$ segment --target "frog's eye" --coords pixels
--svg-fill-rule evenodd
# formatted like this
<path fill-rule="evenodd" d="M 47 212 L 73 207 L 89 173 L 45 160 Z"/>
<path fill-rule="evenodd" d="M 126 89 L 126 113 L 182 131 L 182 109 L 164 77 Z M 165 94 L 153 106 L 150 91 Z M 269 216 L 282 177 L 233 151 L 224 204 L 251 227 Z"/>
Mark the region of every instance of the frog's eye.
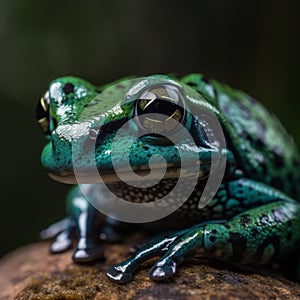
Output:
<path fill-rule="evenodd" d="M 37 121 L 40 127 L 45 134 L 48 135 L 50 134 L 50 118 L 49 105 L 50 101 L 49 96 L 49 92 L 46 92 L 44 96 L 40 98 L 36 110 L 36 115 Z"/>
<path fill-rule="evenodd" d="M 135 112 L 135 116 L 138 117 L 138 123 L 141 128 L 150 133 L 163 135 L 172 133 L 175 131 L 179 124 L 184 124 L 186 112 L 185 107 L 185 103 L 181 94 L 181 93 L 177 87 L 170 85 L 165 85 L 163 86 L 157 86 L 150 88 L 142 93 L 136 103 Z"/>

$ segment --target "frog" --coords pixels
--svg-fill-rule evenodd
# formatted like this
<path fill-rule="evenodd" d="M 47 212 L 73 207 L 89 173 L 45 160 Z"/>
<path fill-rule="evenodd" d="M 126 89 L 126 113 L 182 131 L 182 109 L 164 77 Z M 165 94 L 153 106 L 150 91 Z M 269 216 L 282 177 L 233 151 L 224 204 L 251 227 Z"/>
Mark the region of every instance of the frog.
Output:
<path fill-rule="evenodd" d="M 40 235 L 45 239 L 53 239 L 50 250 L 54 254 L 66 251 L 75 246 L 72 258 L 75 263 L 88 263 L 97 261 L 105 257 L 100 242 L 113 242 L 122 240 L 123 235 L 137 228 L 151 231 L 152 237 L 134 247 L 135 251 L 129 258 L 109 268 L 105 273 L 108 279 L 121 285 L 132 281 L 141 264 L 154 257 L 158 257 L 149 274 L 150 280 L 159 281 L 175 276 L 179 265 L 189 258 L 198 255 L 237 266 L 253 266 L 269 264 L 292 253 L 299 247 L 300 235 L 300 156 L 295 142 L 277 117 L 249 94 L 198 73 L 192 73 L 180 77 L 158 74 L 141 77 L 133 76 L 98 86 L 76 76 L 65 76 L 52 80 L 37 106 L 37 120 L 46 138 L 46 144 L 42 151 L 41 162 L 51 178 L 59 182 L 73 185 L 67 197 L 67 217 L 43 230 Z M 110 201 L 108 190 L 130 202 L 145 203 L 156 201 L 159 193 L 168 194 L 178 179 L 180 166 L 177 149 L 185 149 L 185 156 L 196 155 L 201 161 L 195 186 L 185 202 L 168 215 L 157 220 L 132 225 L 128 222 L 114 218 L 113 214 L 106 217 L 88 200 L 76 178 L 72 153 L 72 142 L 83 138 L 86 142 L 93 141 L 94 161 L 86 159 L 84 153 L 80 156 L 79 169 L 88 172 L 93 163 L 104 181 L 98 183 L 97 178 L 87 178 L 84 183 L 85 189 L 94 194 L 101 201 Z M 122 181 L 116 174 L 112 160 L 112 140 L 123 125 L 129 121 L 133 123 L 132 127 L 141 134 L 131 148 L 130 163 L 135 175 L 149 170 L 149 157 L 156 153 L 163 155 L 170 169 L 155 186 L 136 187 Z M 212 167 L 212 154 L 222 150 L 225 155 L 225 168 L 219 185 L 215 193 L 205 205 L 198 205 Z M 219 121 L 225 141 L 225 147 L 214 141 L 215 133 L 211 126 L 211 113 Z M 178 133 L 183 128 L 193 137 L 193 147 Z M 147 117 L 147 113 L 162 114 L 163 118 Z M 95 108 L 81 118 L 89 104 Z M 118 164 L 122 165 L 126 157 L 118 156 Z M 176 137 L 176 144 L 167 138 L 168 134 Z M 126 139 L 125 135 L 124 141 L 119 144 L 121 151 Z M 104 100 L 96 97 L 107 94 Z M 166 126 L 171 119 L 177 122 Z M 105 119 L 99 126 L 100 118 Z"/>

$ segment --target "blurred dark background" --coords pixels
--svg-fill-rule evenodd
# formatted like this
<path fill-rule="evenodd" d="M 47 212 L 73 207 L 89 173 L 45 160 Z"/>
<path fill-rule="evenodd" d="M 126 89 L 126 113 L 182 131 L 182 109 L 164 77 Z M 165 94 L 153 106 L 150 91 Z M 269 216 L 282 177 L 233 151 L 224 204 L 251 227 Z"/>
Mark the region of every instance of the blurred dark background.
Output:
<path fill-rule="evenodd" d="M 56 0 L 48 1 L 33 0 L 23 1 L 0 1 L 0 84 L 1 118 L 1 197 L 0 230 L 0 256 L 17 247 L 37 240 L 38 234 L 41 229 L 64 216 L 65 210 L 64 198 L 68 187 L 50 180 L 41 166 L 39 158 L 44 142 L 43 136 L 35 122 L 35 107 L 38 99 L 45 90 L 49 81 L 56 77 L 69 74 L 80 76 L 100 85 L 127 75 L 147 75 L 155 73 L 172 73 L 183 75 L 192 72 L 200 72 L 245 91 L 261 101 L 270 109 L 276 113 L 300 145 L 299 116 L 299 66 L 300 13 L 296 1 L 242 1 L 238 0 L 216 1 L 140 1 L 136 0 L 122 1 L 61 1 Z"/>

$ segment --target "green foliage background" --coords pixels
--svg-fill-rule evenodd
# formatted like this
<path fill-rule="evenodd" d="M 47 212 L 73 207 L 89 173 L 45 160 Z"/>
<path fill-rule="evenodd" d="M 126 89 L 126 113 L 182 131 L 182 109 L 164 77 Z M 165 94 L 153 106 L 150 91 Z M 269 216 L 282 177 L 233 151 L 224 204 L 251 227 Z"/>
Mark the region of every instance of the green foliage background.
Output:
<path fill-rule="evenodd" d="M 39 157 L 44 141 L 43 137 L 35 121 L 35 106 L 39 97 L 45 90 L 49 81 L 56 77 L 69 74 L 80 76 L 100 85 L 127 75 L 147 75 L 157 73 L 172 73 L 183 75 L 192 72 L 200 72 L 245 91 L 261 101 L 270 109 L 275 112 L 300 144 L 299 117 L 299 56 L 300 20 L 299 5 L 296 1 L 228 0 L 145 1 L 131 0 L 127 1 L 31 0 L 0 1 L 0 90 L 1 112 L 1 182 L 0 255 L 26 243 L 36 241 L 39 232 L 42 228 L 64 216 L 64 196 L 68 187 L 50 180 L 40 165 Z"/>

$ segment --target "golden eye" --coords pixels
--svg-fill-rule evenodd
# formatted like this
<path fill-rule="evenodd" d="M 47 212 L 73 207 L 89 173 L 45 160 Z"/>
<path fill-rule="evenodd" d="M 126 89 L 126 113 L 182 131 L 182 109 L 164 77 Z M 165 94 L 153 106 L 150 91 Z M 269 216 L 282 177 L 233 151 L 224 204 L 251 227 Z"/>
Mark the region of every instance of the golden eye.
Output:
<path fill-rule="evenodd" d="M 140 96 L 136 103 L 135 116 L 138 117 L 138 123 L 142 128 L 150 133 L 157 134 L 165 134 L 173 132 L 179 124 L 183 124 L 185 120 L 185 109 L 184 102 L 182 98 L 181 94 L 177 87 L 169 85 L 164 85 L 160 86 L 155 86 L 143 92 Z"/>
<path fill-rule="evenodd" d="M 45 134 L 49 134 L 50 133 L 49 126 L 50 122 L 49 111 L 49 101 L 48 92 L 44 95 L 46 96 L 41 97 L 38 103 L 36 110 L 36 115 L 37 121 L 40 127 Z"/>
<path fill-rule="evenodd" d="M 40 102 L 40 103 L 42 107 L 45 112 L 48 112 L 49 108 L 49 105 L 46 101 L 44 97 L 41 97 Z"/>

